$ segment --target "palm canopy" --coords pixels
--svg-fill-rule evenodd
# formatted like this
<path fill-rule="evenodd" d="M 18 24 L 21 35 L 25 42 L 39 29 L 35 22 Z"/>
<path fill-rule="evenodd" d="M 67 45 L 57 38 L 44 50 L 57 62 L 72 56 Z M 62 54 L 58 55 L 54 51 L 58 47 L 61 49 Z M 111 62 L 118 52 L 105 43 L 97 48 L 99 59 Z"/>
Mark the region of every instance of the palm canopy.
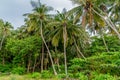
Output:
<path fill-rule="evenodd" d="M 0 20 L 0 49 L 1 51 L 2 47 L 4 41 L 7 36 L 11 34 L 11 29 L 13 29 L 12 25 L 8 22 L 4 22 L 3 20 Z"/>
<path fill-rule="evenodd" d="M 0 20 L 0 33 L 2 36 L 5 35 L 6 35 L 6 36 L 10 34 L 10 30 L 14 28 L 12 26 L 9 22 L 5 22 L 2 20 Z"/>
<path fill-rule="evenodd" d="M 23 15 L 28 17 L 26 19 L 25 21 L 27 26 L 28 26 L 27 30 L 29 31 L 27 32 L 39 32 L 39 27 L 40 29 L 39 25 L 40 27 L 40 21 L 42 21 L 42 24 L 44 27 L 47 22 L 48 22 L 51 15 L 47 13 L 50 13 L 48 12 L 53 10 L 53 8 L 49 6 L 44 5 L 46 4 L 41 4 L 41 2 L 39 2 L 31 1 L 31 4 L 34 9 L 33 8 L 33 13 L 28 13 Z"/>
<path fill-rule="evenodd" d="M 73 36 L 74 36 L 78 37 L 82 31 L 80 30 L 83 30 L 79 27 L 77 26 L 79 25 L 73 24 L 73 22 L 74 16 L 68 17 L 66 17 L 66 15 L 62 13 L 57 12 L 59 13 L 56 15 L 55 14 L 54 20 L 53 20 L 49 23 L 47 24 L 47 28 L 50 32 L 49 33 L 49 38 L 53 38 L 51 39 L 52 41 L 52 45 L 57 47 L 62 40 L 62 44 L 63 42 L 63 29 L 66 25 L 66 31 L 67 35 L 66 33 L 66 41 L 67 39 L 66 44 L 67 42 L 66 46 L 68 43 L 72 44 L 73 42 L 73 40 L 71 40 Z"/>
<path fill-rule="evenodd" d="M 114 4 L 114 0 L 109 1 L 109 2 L 106 0 L 103 1 L 99 0 L 71 0 L 74 4 L 78 4 L 78 6 L 69 11 L 68 11 L 67 15 L 70 15 L 72 12 L 76 17 L 74 22 L 79 19 L 80 19 L 80 23 L 81 23 L 83 27 L 87 27 L 86 26 L 91 28 L 92 27 L 94 28 L 96 23 L 100 25 L 100 27 L 106 26 L 106 23 L 118 36 L 120 40 L 120 35 L 116 28 L 116 24 L 115 26 L 109 17 L 108 10 L 111 6 L 113 9 L 112 5 Z M 116 1 L 119 3 L 119 1 L 117 0 Z"/>

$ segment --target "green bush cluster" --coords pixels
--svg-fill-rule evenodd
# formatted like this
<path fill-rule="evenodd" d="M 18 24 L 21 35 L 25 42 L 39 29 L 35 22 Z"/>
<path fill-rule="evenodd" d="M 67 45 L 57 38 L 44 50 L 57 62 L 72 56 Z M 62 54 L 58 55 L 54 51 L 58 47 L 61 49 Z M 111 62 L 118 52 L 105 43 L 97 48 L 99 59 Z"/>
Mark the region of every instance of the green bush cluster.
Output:
<path fill-rule="evenodd" d="M 45 78 L 44 79 L 48 78 L 52 78 L 53 76 L 53 75 L 50 71 L 46 70 L 43 70 L 41 73 L 41 78 Z"/>
<path fill-rule="evenodd" d="M 41 77 L 41 74 L 39 72 L 35 72 L 33 73 L 32 73 L 31 77 L 37 79 Z"/>
<path fill-rule="evenodd" d="M 21 75 L 25 73 L 25 68 L 23 67 L 15 67 L 17 68 L 13 68 L 12 71 L 13 74 L 17 74 Z"/>
<path fill-rule="evenodd" d="M 115 76 L 119 77 L 120 75 L 120 64 L 119 66 L 120 62 L 119 64 L 120 58 L 120 52 L 105 52 L 103 53 L 99 54 L 101 55 L 89 57 L 85 60 L 84 59 L 76 58 L 72 60 L 71 61 L 69 68 L 70 69 L 70 73 L 74 74 L 74 78 L 75 77 L 79 78 L 79 75 L 83 75 L 83 76 L 85 79 L 87 74 L 89 76 L 87 76 L 88 78 L 93 76 L 92 72 L 97 72 L 98 74 L 99 75 L 97 75 L 94 77 L 92 78 L 95 80 L 102 80 L 102 78 L 106 77 L 104 78 L 108 77 L 106 80 L 110 80 L 108 78 L 111 77 L 111 79 L 112 80 L 112 79 L 115 80 L 114 77 Z M 106 75 L 104 77 L 102 74 Z M 94 78 L 97 76 L 99 78 Z M 100 74 L 101 74 L 100 76 L 99 73 Z"/>

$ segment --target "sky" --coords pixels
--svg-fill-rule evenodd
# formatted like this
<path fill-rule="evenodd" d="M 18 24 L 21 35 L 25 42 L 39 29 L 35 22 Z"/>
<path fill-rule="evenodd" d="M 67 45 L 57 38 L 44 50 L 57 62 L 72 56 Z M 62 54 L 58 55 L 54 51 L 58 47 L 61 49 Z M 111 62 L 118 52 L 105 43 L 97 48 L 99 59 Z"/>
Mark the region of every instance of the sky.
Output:
<path fill-rule="evenodd" d="M 30 3 L 31 0 L 0 0 L 0 19 L 4 19 L 2 20 L 7 21 L 9 22 L 13 25 L 15 29 L 18 27 L 19 27 L 24 24 L 24 20 L 25 16 L 24 18 L 23 14 L 28 13 L 30 13 L 32 10 L 33 9 Z M 72 8 L 73 8 L 73 6 L 71 2 L 72 1 L 66 0 L 41 0 L 41 3 L 45 4 L 52 7 L 56 10 L 62 11 L 63 8 L 66 8 L 68 10 Z M 37 0 L 32 0 L 35 1 L 39 1 Z"/>

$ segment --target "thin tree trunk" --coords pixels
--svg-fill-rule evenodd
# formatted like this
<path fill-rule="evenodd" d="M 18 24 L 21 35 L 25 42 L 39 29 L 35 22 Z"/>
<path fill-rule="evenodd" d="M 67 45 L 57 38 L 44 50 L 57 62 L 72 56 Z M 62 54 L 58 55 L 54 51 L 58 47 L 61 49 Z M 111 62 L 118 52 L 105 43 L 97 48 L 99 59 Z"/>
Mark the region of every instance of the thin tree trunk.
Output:
<path fill-rule="evenodd" d="M 27 73 L 29 73 L 31 64 L 31 54 L 30 54 L 28 62 Z"/>
<path fill-rule="evenodd" d="M 109 25 L 111 29 L 113 29 L 118 36 L 119 40 L 120 38 L 120 34 L 117 30 L 115 26 L 112 22 L 108 17 L 109 16 L 103 16 L 93 9 L 92 10 L 103 19 L 105 20 L 108 25 Z"/>
<path fill-rule="evenodd" d="M 42 22 L 41 20 L 41 25 L 40 29 L 41 37 L 46 47 L 51 61 L 53 70 L 55 75 L 57 75 L 57 74 L 53 61 L 51 54 L 49 49 L 43 36 L 42 27 Z"/>
<path fill-rule="evenodd" d="M 74 42 L 77 49 L 77 50 L 84 59 L 86 59 L 84 55 L 82 53 L 77 45 L 77 44 L 74 37 L 73 38 Z"/>
<path fill-rule="evenodd" d="M 33 69 L 33 73 L 35 70 L 37 59 L 36 55 L 35 58 Z"/>
<path fill-rule="evenodd" d="M 41 73 L 43 71 L 43 67 L 44 55 L 44 43 L 42 41 L 42 49 L 41 60 Z"/>
<path fill-rule="evenodd" d="M 104 44 L 107 52 L 109 52 L 108 47 L 105 40 L 102 30 L 101 31 L 101 36 Z"/>
<path fill-rule="evenodd" d="M 64 58 L 65 68 L 65 72 L 67 78 L 67 73 L 68 75 L 67 70 L 67 64 L 66 51 L 66 40 L 67 36 L 66 27 L 65 25 L 63 28 L 63 33 L 64 45 Z"/>
<path fill-rule="evenodd" d="M 59 62 L 59 58 L 61 57 L 57 57 L 57 64 L 59 72 L 61 71 L 60 69 Z M 57 51 L 57 47 L 55 45 L 55 52 L 58 52 Z M 57 53 L 55 53 L 55 54 L 56 54 Z"/>
<path fill-rule="evenodd" d="M 4 38 L 5 40 L 5 36 L 4 34 L 0 44 L 0 51 L 2 49 Z"/>
<path fill-rule="evenodd" d="M 3 54 L 2 63 L 4 66 L 5 64 L 5 59 Z"/>
<path fill-rule="evenodd" d="M 4 38 L 5 40 L 5 36 L 4 34 L 0 44 L 0 51 L 1 51 L 3 44 Z M 3 55 L 2 62 L 3 66 L 5 63 L 4 53 Z"/>

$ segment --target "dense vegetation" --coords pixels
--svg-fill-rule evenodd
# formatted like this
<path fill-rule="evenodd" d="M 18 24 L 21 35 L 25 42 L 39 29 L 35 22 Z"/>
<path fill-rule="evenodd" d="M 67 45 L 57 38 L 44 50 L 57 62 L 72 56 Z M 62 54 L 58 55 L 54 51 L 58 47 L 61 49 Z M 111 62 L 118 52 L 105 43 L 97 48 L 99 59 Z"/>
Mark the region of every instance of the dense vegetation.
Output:
<path fill-rule="evenodd" d="M 43 4 L 38 0 L 38 2 L 32 1 L 30 2 L 34 10 L 30 13 L 24 14 L 25 18 L 25 24 L 15 30 L 14 30 L 12 25 L 8 22 L 6 22 L 1 19 L 0 22 L 0 75 L 9 75 L 14 74 L 23 75 L 28 74 L 28 76 L 26 77 L 38 79 L 43 78 L 51 78 L 60 79 L 65 78 L 85 80 L 120 80 L 120 4 L 119 0 L 100 0 L 70 0 L 78 6 L 68 11 L 64 8 L 62 12 L 57 11 L 57 14 L 51 14 L 48 12 L 53 10 L 53 8 Z M 10 79 L 13 80 L 15 79 Z"/>

